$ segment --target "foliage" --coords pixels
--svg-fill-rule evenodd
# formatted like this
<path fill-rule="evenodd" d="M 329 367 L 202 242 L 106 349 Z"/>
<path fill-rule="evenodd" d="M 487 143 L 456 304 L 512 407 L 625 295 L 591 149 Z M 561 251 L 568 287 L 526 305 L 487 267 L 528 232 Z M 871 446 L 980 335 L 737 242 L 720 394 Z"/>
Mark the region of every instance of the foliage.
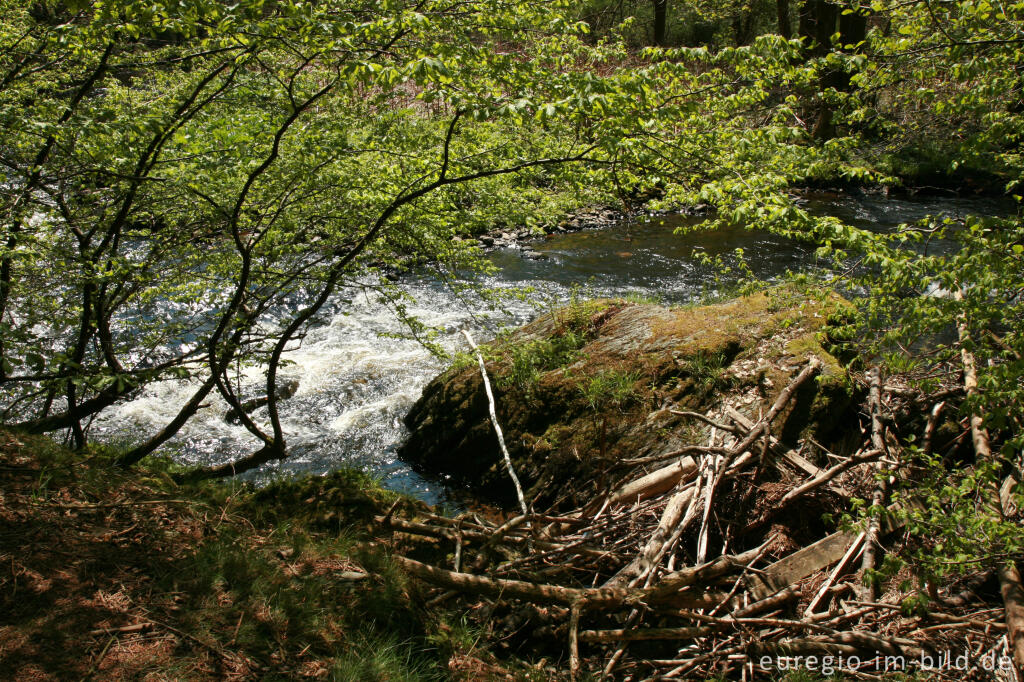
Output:
<path fill-rule="evenodd" d="M 563 334 L 514 344 L 509 348 L 510 360 L 509 372 L 502 377 L 502 383 L 515 386 L 525 393 L 530 394 L 542 373 L 571 364 L 580 356 L 580 350 L 587 342 L 586 336 L 570 330 Z"/>
<path fill-rule="evenodd" d="M 596 145 L 566 131 L 566 120 L 595 87 L 590 74 L 562 72 L 569 60 L 581 56 L 577 34 L 585 28 L 564 20 L 557 5 L 476 1 L 456 7 L 444 2 L 277 3 L 146 2 L 123 0 L 96 7 L 82 3 L 29 6 L 8 2 L 1 27 L 0 102 L 3 232 L 0 260 L 0 390 L 4 421 L 38 432 L 70 429 L 81 447 L 92 415 L 156 381 L 190 377 L 197 389 L 175 419 L 123 457 L 129 464 L 157 449 L 214 393 L 237 408 L 233 378 L 247 367 L 265 366 L 269 425 L 241 416 L 260 449 L 233 470 L 241 471 L 288 454 L 276 407 L 277 369 L 318 312 L 342 284 L 367 286 L 403 312 L 378 279 L 386 271 L 426 260 L 447 274 L 479 267 L 476 249 L 451 237 L 507 221 L 533 226 L 552 218 L 543 214 L 595 196 L 595 170 L 568 167 L 596 156 Z M 508 41 L 533 35 L 529 50 Z"/>
<path fill-rule="evenodd" d="M 922 510 L 905 512 L 921 545 L 913 559 L 920 570 L 934 575 L 992 565 L 1024 551 L 1024 532 L 1012 516 L 1004 520 L 992 504 L 993 490 L 1019 468 L 1024 435 L 1023 310 L 1019 292 L 1024 290 L 1024 225 L 1020 217 L 1019 185 L 1024 174 L 1020 37 L 1024 28 L 1024 6 L 981 3 L 874 3 L 850 10 L 870 14 L 873 29 L 855 50 L 838 44 L 817 54 L 804 52 L 799 43 L 762 35 L 748 48 L 718 50 L 684 49 L 649 51 L 666 80 L 693 92 L 699 82 L 716 97 L 715 104 L 700 106 L 678 97 L 667 113 L 687 129 L 657 161 L 633 148 L 637 166 L 664 168 L 666 205 L 708 203 L 718 209 L 704 229 L 733 223 L 759 229 L 817 245 L 822 278 L 841 290 L 856 292 L 857 318 L 842 332 L 844 344 L 855 337 L 862 357 L 884 360 L 891 371 L 936 378 L 959 366 L 961 347 L 975 355 L 979 369 L 980 394 L 964 402 L 962 415 L 981 415 L 999 451 L 995 460 L 959 462 L 924 456 L 917 464 L 927 472 L 923 481 L 916 477 L 901 494 L 926 501 Z M 892 185 L 901 182 L 890 173 L 923 154 L 942 163 L 941 171 L 927 179 L 969 186 L 974 178 L 963 169 L 984 168 L 980 186 L 991 186 L 993 177 L 1013 200 L 1004 216 L 937 217 L 888 232 L 861 229 L 834 218 L 811 217 L 788 192 L 794 186 L 832 181 Z M 701 175 L 685 175 L 675 171 L 695 154 L 707 160 Z M 826 108 L 835 134 L 820 138 L 811 122 Z M 828 86 L 830 73 L 844 72 L 850 87 Z"/>
<path fill-rule="evenodd" d="M 636 383 L 641 379 L 640 371 L 627 372 L 612 370 L 603 370 L 592 376 L 586 378 L 580 386 L 580 391 L 592 411 L 599 412 L 612 407 L 619 409 L 627 405 L 637 397 Z"/>
<path fill-rule="evenodd" d="M 626 203 L 659 195 L 658 208 L 706 204 L 714 210 L 704 227 L 741 225 L 814 244 L 822 278 L 841 290 L 858 292 L 858 314 L 837 344 L 858 338 L 862 357 L 888 359 L 889 369 L 916 370 L 922 377 L 948 371 L 962 347 L 978 358 L 980 394 L 964 403 L 963 413 L 981 415 L 994 437 L 996 461 L 967 461 L 962 467 L 925 457 L 927 511 L 910 519 L 931 548 L 951 552 L 954 561 L 990 563 L 1024 548 L 1021 525 L 1006 521 L 977 501 L 1019 466 L 1024 447 L 1024 224 L 1020 217 L 1020 183 L 1024 179 L 1024 4 L 893 2 L 818 4 L 838 15 L 794 41 L 769 33 L 752 39 L 698 40 L 699 47 L 628 50 L 629 25 L 592 37 L 577 19 L 611 4 L 472 0 L 454 4 L 438 1 L 4 3 L 0 21 L 0 419 L 42 433 L 69 429 L 80 447 L 91 417 L 153 382 L 190 378 L 194 395 L 161 431 L 148 435 L 122 459 L 129 464 L 158 449 L 214 393 L 236 407 L 235 374 L 253 366 L 265 368 L 269 424 L 242 417 L 254 437 L 254 455 L 218 473 L 244 470 L 288 455 L 277 413 L 277 368 L 342 284 L 365 287 L 412 324 L 414 334 L 430 342 L 406 311 L 405 300 L 382 281 L 383 274 L 428 261 L 442 276 L 484 268 L 469 241 L 452 239 L 504 223 L 537 227 L 577 202 L 617 196 Z M 930 181 L 991 188 L 995 182 L 1013 202 L 1003 216 L 937 218 L 884 233 L 809 214 L 791 191 L 816 184 L 896 187 L 910 168 Z M 514 374 L 527 383 L 544 369 L 570 360 L 595 312 L 577 306 L 556 343 L 513 351 Z M 732 24 L 734 18 L 770 29 L 769 6 L 673 3 L 677 18 L 687 14 Z M 854 19 L 871 28 L 861 38 L 842 28 Z M 917 560 L 939 573 L 951 557 Z M 962 546 L 958 538 L 986 538 L 989 546 Z"/>

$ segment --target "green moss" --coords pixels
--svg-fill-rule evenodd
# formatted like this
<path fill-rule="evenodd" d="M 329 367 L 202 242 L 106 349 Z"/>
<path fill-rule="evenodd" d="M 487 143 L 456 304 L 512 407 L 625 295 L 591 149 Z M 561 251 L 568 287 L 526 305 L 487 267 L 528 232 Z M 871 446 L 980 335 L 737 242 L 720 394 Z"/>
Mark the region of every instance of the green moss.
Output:
<path fill-rule="evenodd" d="M 846 370 L 839 361 L 822 347 L 817 334 L 805 334 L 788 341 L 785 347 L 786 353 L 794 357 L 799 364 L 804 364 L 813 356 L 818 358 L 823 364 L 821 376 L 831 379 L 846 376 Z"/>

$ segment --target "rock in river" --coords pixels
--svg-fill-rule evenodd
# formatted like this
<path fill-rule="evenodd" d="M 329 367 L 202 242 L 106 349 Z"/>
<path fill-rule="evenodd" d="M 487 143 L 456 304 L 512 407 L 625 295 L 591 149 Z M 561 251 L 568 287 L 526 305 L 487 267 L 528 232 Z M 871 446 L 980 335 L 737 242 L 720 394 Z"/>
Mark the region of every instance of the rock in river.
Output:
<path fill-rule="evenodd" d="M 707 441 L 707 426 L 672 413 L 687 410 L 719 414 L 728 406 L 755 417 L 769 406 L 813 353 L 826 367 L 815 383 L 809 381 L 773 426 L 773 434 L 789 443 L 810 432 L 826 444 L 851 422 L 840 417 L 854 396 L 845 369 L 828 350 L 840 348 L 835 333 L 844 314 L 844 301 L 825 292 L 779 288 L 712 305 L 674 308 L 616 300 L 583 301 L 542 316 L 528 325 L 487 345 L 484 351 L 495 394 L 498 415 L 518 475 L 541 501 L 575 503 L 614 482 L 617 461 L 664 455 L 690 443 Z M 398 454 L 421 472 L 440 477 L 487 502 L 507 504 L 515 498 L 489 419 L 487 401 L 476 361 L 467 355 L 430 383 L 405 419 L 412 434 Z"/>

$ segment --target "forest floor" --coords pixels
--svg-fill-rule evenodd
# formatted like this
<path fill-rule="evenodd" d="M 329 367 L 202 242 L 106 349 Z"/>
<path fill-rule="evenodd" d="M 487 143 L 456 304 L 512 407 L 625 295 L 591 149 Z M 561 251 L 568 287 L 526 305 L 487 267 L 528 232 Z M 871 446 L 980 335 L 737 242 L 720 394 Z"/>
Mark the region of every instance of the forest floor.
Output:
<path fill-rule="evenodd" d="M 47 439 L 0 431 L 0 679 L 33 680 L 374 679 L 548 679 L 527 667 L 513 674 L 495 663 L 477 647 L 478 635 L 444 612 L 424 610 L 415 585 L 389 561 L 393 533 L 373 523 L 373 515 L 418 506 L 415 502 L 380 489 L 370 478 L 351 471 L 256 490 L 229 482 L 181 487 L 161 462 L 143 471 L 120 472 L 103 452 L 75 456 Z M 428 559 L 430 543 L 419 549 L 402 547 Z"/>

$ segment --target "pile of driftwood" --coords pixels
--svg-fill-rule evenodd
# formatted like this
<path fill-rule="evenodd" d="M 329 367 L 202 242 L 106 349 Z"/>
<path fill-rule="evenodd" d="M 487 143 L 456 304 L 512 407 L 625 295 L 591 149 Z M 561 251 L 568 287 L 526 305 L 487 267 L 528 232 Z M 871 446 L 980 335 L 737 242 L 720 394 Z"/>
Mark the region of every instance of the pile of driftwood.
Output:
<path fill-rule="evenodd" d="M 873 516 L 868 524 L 828 534 L 818 519 L 824 499 L 840 510 L 856 495 L 886 509 L 888 487 L 900 474 L 900 451 L 888 434 L 885 403 L 900 399 L 898 387 L 884 388 L 877 370 L 868 371 L 863 445 L 848 457 L 831 456 L 824 470 L 776 440 L 771 426 L 803 383 L 812 380 L 821 367 L 813 357 L 762 416 L 749 418 L 726 404 L 709 414 L 677 413 L 703 424 L 707 440 L 660 458 L 624 462 L 621 482 L 600 500 L 573 511 L 547 514 L 529 509 L 520 492 L 521 513 L 499 525 L 468 512 L 455 518 L 427 515 L 412 520 L 390 515 L 377 519 L 401 533 L 430 537 L 450 548 L 449 563 L 440 567 L 399 555 L 394 558 L 406 571 L 435 587 L 434 601 L 470 599 L 532 650 L 550 652 L 549 660 L 560 660 L 574 679 L 584 673 L 602 679 L 704 679 L 714 675 L 747 680 L 799 668 L 826 675 L 841 671 L 847 678 L 878 678 L 894 673 L 921 670 L 942 679 L 1020 680 L 1014 646 L 1020 647 L 1020 592 L 1013 596 L 1013 576 L 980 572 L 956 584 L 932 589 L 927 612 L 906 613 L 904 575 L 871 581 L 884 550 L 900 543 L 903 534 L 897 514 Z M 925 440 L 934 432 L 941 406 L 928 417 Z"/>

